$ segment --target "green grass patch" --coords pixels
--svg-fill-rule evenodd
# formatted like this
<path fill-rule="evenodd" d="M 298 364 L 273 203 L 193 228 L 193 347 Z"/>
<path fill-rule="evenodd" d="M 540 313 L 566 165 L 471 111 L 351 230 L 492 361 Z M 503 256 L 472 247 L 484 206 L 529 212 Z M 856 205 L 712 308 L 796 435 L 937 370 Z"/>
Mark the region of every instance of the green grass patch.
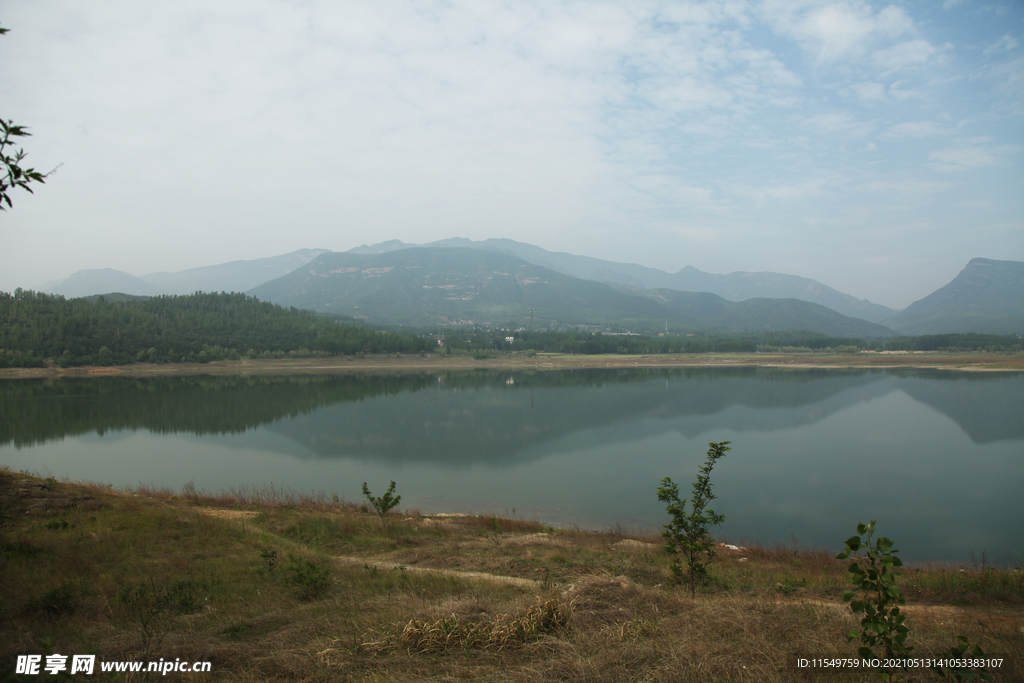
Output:
<path fill-rule="evenodd" d="M 0 532 L 0 660 L 10 665 L 19 654 L 96 653 L 104 660 L 176 659 L 213 662 L 212 681 L 453 680 L 573 680 L 788 681 L 794 678 L 786 657 L 797 650 L 824 656 L 852 656 L 844 635 L 856 624 L 839 599 L 846 584 L 846 566 L 827 551 L 788 547 L 721 549 L 711 566 L 711 580 L 694 597 L 675 585 L 660 538 L 626 533 L 552 529 L 536 523 L 490 515 L 460 517 L 395 514 L 385 535 L 373 512 L 312 499 L 308 502 L 177 496 L 152 490 L 141 496 L 97 486 L 57 485 L 54 490 L 95 497 L 100 506 L 5 517 Z M 1024 573 L 1018 569 L 914 567 L 899 580 L 907 596 L 912 642 L 919 653 L 947 651 L 961 633 L 1012 663 L 997 680 L 1024 679 Z M 860 680 L 841 673 L 836 681 Z"/>

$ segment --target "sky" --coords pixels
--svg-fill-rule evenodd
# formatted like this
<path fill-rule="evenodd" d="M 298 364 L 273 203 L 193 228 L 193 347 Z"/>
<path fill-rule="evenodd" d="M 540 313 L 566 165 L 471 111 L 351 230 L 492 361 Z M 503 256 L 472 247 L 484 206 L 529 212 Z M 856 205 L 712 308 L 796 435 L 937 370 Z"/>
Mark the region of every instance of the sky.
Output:
<path fill-rule="evenodd" d="M 315 248 L 339 251 L 392 239 L 421 243 L 452 237 L 513 239 L 554 250 L 676 271 L 688 265 L 707 272 L 770 271 L 809 277 L 857 297 L 900 309 L 949 282 L 974 257 L 1024 261 L 1024 2 L 1017 0 L 867 2 L 862 0 L 491 2 L 487 0 L 195 1 L 0 1 L 0 117 L 28 127 L 33 137 L 19 139 L 29 167 L 56 172 L 33 192 L 14 191 L 11 208 L 0 214 L 0 290 L 33 289 L 86 268 L 115 268 L 138 276 Z"/>

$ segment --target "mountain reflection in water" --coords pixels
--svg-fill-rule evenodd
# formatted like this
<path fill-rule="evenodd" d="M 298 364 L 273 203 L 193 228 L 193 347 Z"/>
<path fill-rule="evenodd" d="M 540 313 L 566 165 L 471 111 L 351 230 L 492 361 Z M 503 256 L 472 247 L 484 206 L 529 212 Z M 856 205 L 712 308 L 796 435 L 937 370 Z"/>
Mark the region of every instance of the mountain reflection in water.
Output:
<path fill-rule="evenodd" d="M 659 478 L 669 475 L 686 488 L 710 441 L 733 440 L 735 449 L 716 469 L 715 483 L 730 535 L 770 540 L 847 538 L 857 523 L 891 510 L 893 516 L 923 514 L 913 532 L 935 537 L 917 552 L 931 559 L 956 559 L 968 540 L 955 547 L 927 528 L 948 517 L 950 497 L 975 509 L 950 520 L 986 526 L 973 535 L 993 553 L 1024 548 L 1020 531 L 1000 532 L 1023 512 L 1015 496 L 1001 490 L 1022 480 L 1024 374 L 860 369 L 686 368 L 682 369 L 446 372 L 401 375 L 120 377 L 0 381 L 0 462 L 17 467 L 62 467 L 57 476 L 164 484 L 176 488 L 191 478 L 208 490 L 264 481 L 304 489 L 283 462 L 302 462 L 306 479 L 356 498 L 362 478 L 399 478 L 404 501 L 434 509 L 474 505 L 500 511 L 514 506 L 554 521 L 596 526 L 619 522 L 652 529 L 662 522 L 654 493 Z M 240 454 L 230 469 L 244 471 L 244 482 L 204 469 L 225 462 L 224 449 Z M 126 458 L 106 474 L 102 459 Z M 197 471 L 178 475 L 169 459 Z M 98 461 L 85 468 L 83 452 L 95 452 Z"/>

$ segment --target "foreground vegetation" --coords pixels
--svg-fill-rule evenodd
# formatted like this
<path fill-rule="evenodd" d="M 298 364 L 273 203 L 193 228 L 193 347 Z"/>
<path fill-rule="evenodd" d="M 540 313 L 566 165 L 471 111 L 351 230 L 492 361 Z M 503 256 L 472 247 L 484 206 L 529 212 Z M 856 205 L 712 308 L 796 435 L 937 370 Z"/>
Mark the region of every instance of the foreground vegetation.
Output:
<path fill-rule="evenodd" d="M 376 510 L 330 497 L 243 489 L 214 497 L 188 487 L 177 493 L 144 489 L 121 493 L 106 486 L 61 483 L 0 470 L 0 667 L 11 678 L 17 654 L 94 653 L 102 660 L 181 660 L 213 662 L 203 680 L 262 681 L 416 681 L 428 678 L 551 681 L 772 681 L 815 680 L 793 669 L 794 656 L 855 657 L 856 647 L 845 636 L 860 623 L 841 599 L 850 577 L 833 551 L 785 547 L 719 548 L 710 576 L 693 597 L 675 581 L 659 538 L 638 536 L 617 530 L 600 533 L 552 529 L 534 521 L 489 516 L 444 516 L 392 511 L 386 531 Z M 943 653 L 963 634 L 1006 662 L 996 680 L 1024 679 L 1024 573 L 1017 567 L 904 567 L 902 581 L 910 644 L 918 655 Z M 840 681 L 881 680 L 858 671 L 817 678 Z M 915 680 L 939 680 L 930 672 L 918 672 Z"/>

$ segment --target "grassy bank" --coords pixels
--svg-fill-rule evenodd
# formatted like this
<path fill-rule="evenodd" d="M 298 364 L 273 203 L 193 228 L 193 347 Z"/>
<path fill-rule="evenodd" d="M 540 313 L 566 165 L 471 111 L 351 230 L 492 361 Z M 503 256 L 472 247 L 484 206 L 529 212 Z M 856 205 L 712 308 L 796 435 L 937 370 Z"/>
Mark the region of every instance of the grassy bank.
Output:
<path fill-rule="evenodd" d="M 833 560 L 834 552 L 786 547 L 722 548 L 712 567 L 713 579 L 691 599 L 687 590 L 674 584 L 659 538 L 553 529 L 533 521 L 483 516 L 430 516 L 407 510 L 393 516 L 385 533 L 379 518 L 362 506 L 323 496 L 299 496 L 268 489 L 213 496 L 194 491 L 115 491 L 106 486 L 63 483 L 0 470 L 0 671 L 11 678 L 17 654 L 94 653 L 102 660 L 211 661 L 213 670 L 201 680 L 262 681 L 399 681 L 479 679 L 497 681 L 781 681 L 816 680 L 791 668 L 791 656 L 852 657 L 857 649 L 843 635 L 858 625 L 839 597 L 846 586 L 846 563 Z M 1024 573 L 1017 567 L 908 567 L 900 582 L 907 595 L 911 642 L 919 653 L 940 654 L 964 635 L 1006 660 L 997 680 L 1024 680 Z M 840 681 L 882 680 L 879 675 L 859 672 L 817 678 Z M 121 674 L 120 680 L 145 680 L 144 674 Z M 915 680 L 940 680 L 925 671 Z"/>
<path fill-rule="evenodd" d="M 155 376 L 189 374 L 314 374 L 384 372 L 411 372 L 484 368 L 521 369 L 556 369 L 711 366 L 744 367 L 845 368 L 926 368 L 973 371 L 1024 371 L 1024 353 L 1011 354 L 979 352 L 957 353 L 933 352 L 866 352 L 855 354 L 823 353 L 775 353 L 646 354 L 642 355 L 617 354 L 585 355 L 537 353 L 531 356 L 521 353 L 491 354 L 479 357 L 468 355 L 404 354 L 288 359 L 250 359 L 204 363 L 137 364 L 105 367 L 86 366 L 69 368 L 0 368 L 0 378 L 45 377 Z"/>

